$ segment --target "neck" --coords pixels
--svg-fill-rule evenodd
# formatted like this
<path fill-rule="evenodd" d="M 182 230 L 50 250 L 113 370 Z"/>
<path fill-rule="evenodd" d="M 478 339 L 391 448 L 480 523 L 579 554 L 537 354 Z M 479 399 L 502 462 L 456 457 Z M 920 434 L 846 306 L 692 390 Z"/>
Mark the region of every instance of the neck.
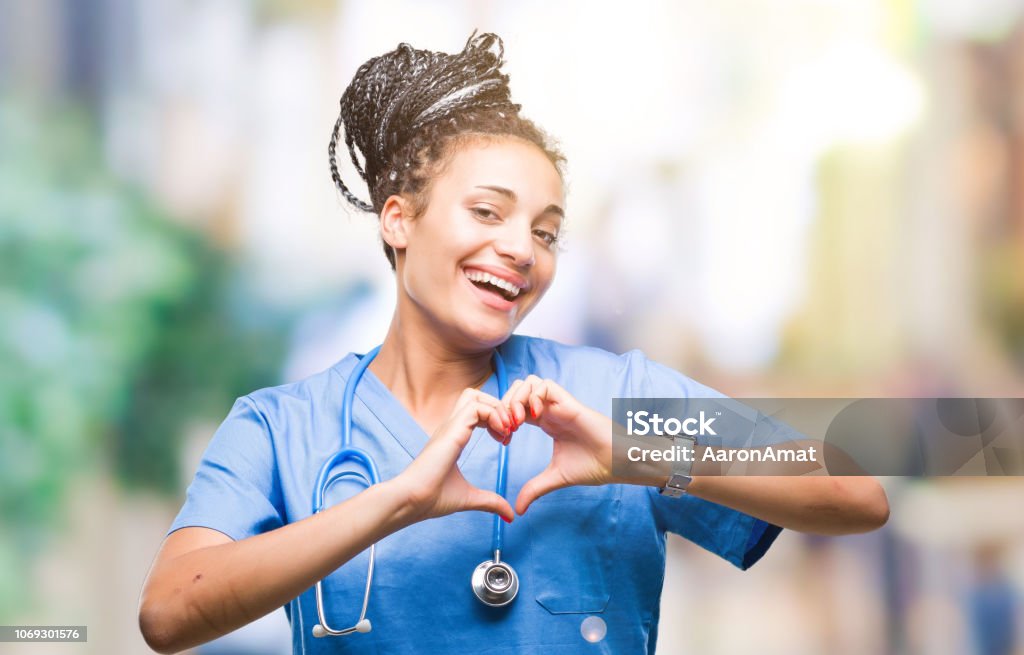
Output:
<path fill-rule="evenodd" d="M 425 326 L 412 326 L 403 322 L 396 311 L 385 339 L 377 356 L 369 366 L 373 372 L 414 416 L 442 414 L 446 416 L 450 413 L 452 402 L 467 387 L 481 388 L 492 373 L 492 349 L 469 353 L 457 350 Z"/>

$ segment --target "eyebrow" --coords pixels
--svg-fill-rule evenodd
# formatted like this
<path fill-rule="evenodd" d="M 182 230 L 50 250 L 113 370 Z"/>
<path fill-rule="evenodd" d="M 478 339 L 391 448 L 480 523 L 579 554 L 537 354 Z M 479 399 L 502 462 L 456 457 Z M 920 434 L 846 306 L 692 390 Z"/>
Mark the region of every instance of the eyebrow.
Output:
<path fill-rule="evenodd" d="M 517 201 L 517 194 L 512 190 L 504 187 L 491 185 L 478 185 L 475 187 L 496 192 L 506 197 L 513 202 Z M 550 204 L 540 213 L 554 213 L 564 219 L 565 215 L 563 208 L 556 204 Z"/>

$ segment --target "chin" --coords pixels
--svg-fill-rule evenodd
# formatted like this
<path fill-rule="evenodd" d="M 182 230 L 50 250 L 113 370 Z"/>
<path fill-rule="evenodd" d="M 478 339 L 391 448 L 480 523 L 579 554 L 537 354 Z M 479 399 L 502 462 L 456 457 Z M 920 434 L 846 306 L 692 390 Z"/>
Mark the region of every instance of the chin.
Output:
<path fill-rule="evenodd" d="M 510 337 L 519 321 L 509 321 L 492 318 L 485 322 L 472 322 L 462 325 L 459 330 L 467 341 L 484 348 L 493 348 L 503 343 Z"/>

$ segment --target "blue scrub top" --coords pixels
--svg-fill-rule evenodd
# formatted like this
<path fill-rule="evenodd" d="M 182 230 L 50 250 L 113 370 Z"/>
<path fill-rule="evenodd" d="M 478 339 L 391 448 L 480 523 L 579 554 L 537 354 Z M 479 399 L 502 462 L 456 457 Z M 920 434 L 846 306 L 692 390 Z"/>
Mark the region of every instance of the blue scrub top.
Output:
<path fill-rule="evenodd" d="M 474 595 L 469 584 L 473 568 L 491 556 L 492 514 L 472 510 L 418 523 L 385 538 L 377 544 L 375 572 L 367 615 L 373 625 L 372 633 L 315 639 L 310 633 L 317 620 L 313 587 L 284 606 L 292 628 L 294 653 L 476 653 L 497 655 L 531 653 L 654 653 L 668 531 L 683 536 L 744 570 L 759 560 L 782 529 L 729 508 L 687 495 L 676 499 L 661 496 L 655 488 L 630 485 L 564 488 L 535 501 L 527 513 L 506 527 L 503 558 L 519 572 L 520 590 L 515 602 L 504 608 L 486 608 Z M 322 463 L 340 447 L 342 390 L 360 355 L 351 353 L 329 369 L 295 383 L 260 390 L 238 399 L 206 450 L 183 507 L 168 532 L 188 526 L 209 527 L 239 540 L 309 517 L 314 481 Z M 634 350 L 618 355 L 597 348 L 566 345 L 540 338 L 515 335 L 499 347 L 511 382 L 531 374 L 554 380 L 586 405 L 611 416 L 613 397 L 722 397 L 718 393 Z M 358 385 L 353 410 L 352 443 L 373 455 L 383 480 L 397 476 L 421 450 L 429 437 L 387 388 L 368 368 Z M 368 550 L 324 579 L 325 611 L 332 627 L 350 627 L 359 616 L 365 583 Z M 549 464 L 553 441 L 538 428 L 524 424 L 511 440 L 507 496 L 513 503 L 522 485 Z M 500 447 L 482 428 L 475 431 L 458 464 L 466 480 L 482 489 L 494 489 Z M 595 644 L 583 640 L 580 623 L 588 616 L 600 616 L 608 626 L 606 636 Z M 330 487 L 326 504 L 337 503 L 359 491 L 357 483 L 346 479 Z M 497 381 L 493 374 L 482 390 L 497 396 Z"/>

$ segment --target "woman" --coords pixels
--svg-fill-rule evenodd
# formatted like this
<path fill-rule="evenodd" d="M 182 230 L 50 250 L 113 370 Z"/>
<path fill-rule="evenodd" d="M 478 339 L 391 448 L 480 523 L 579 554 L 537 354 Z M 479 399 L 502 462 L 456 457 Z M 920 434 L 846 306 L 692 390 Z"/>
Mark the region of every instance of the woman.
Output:
<path fill-rule="evenodd" d="M 757 562 L 783 527 L 825 535 L 871 530 L 886 522 L 888 510 L 884 492 L 871 478 L 754 478 L 695 476 L 682 498 L 661 495 L 668 477 L 659 471 L 643 479 L 619 480 L 612 475 L 610 406 L 612 397 L 692 397 L 716 393 L 634 350 L 623 355 L 512 334 L 552 282 L 564 212 L 562 157 L 511 100 L 498 36 L 471 36 L 462 52 L 453 55 L 412 49 L 407 43 L 363 64 L 346 90 L 329 148 L 333 180 L 349 202 L 378 216 L 385 253 L 396 275 L 398 305 L 377 356 L 351 353 L 328 370 L 296 383 L 255 392 L 238 400 L 214 437 L 144 586 L 139 621 L 147 642 L 159 652 L 174 652 L 213 639 L 285 605 L 292 627 L 295 652 L 410 653 L 561 653 L 589 649 L 620 653 L 654 652 L 667 531 L 677 532 L 744 569 Z M 381 482 L 366 489 L 346 478 L 332 486 L 325 511 L 314 514 L 310 501 L 319 468 L 341 446 L 343 389 L 361 367 L 351 407 L 351 441 L 375 460 Z M 509 524 L 501 557 L 519 572 L 518 598 L 502 607 L 488 607 L 474 596 L 468 577 L 482 559 L 493 557 L 489 514 L 498 514 Z M 368 548 L 376 542 L 375 565 L 367 612 L 373 631 L 315 638 L 313 627 L 319 623 L 314 584 L 322 578 L 327 625 L 352 626 L 363 602 Z M 370 189 L 371 203 L 360 201 L 341 180 L 334 157 L 342 127 L 351 159 Z M 506 497 L 491 491 L 504 452 L 509 452 Z M 500 393 L 497 366 L 514 382 Z"/>

